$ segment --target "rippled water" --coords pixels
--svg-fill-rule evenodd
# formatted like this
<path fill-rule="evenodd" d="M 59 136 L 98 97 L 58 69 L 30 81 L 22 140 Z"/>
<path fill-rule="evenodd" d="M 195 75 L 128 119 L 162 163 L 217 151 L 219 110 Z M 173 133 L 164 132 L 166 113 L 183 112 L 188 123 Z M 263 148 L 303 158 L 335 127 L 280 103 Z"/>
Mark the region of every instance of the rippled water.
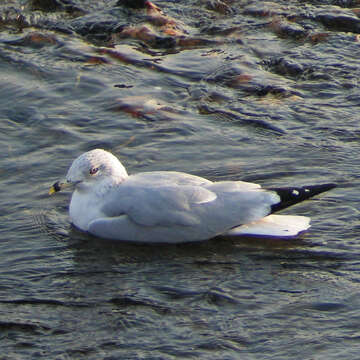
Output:
<path fill-rule="evenodd" d="M 2 359 L 355 359 L 359 357 L 360 288 L 359 197 L 360 133 L 359 129 L 360 21 L 357 1 L 260 1 L 214 0 L 156 1 L 164 16 L 153 9 L 129 9 L 113 1 L 13 1 L 0 2 L 0 218 L 0 346 Z M 81 153 L 96 147 L 104 147 L 119 156 L 130 173 L 163 169 L 186 171 L 214 180 L 239 179 L 258 182 L 267 186 L 338 182 L 340 187 L 324 195 L 288 210 L 292 214 L 306 214 L 313 218 L 313 228 L 300 239 L 292 242 L 259 239 L 214 239 L 203 243 L 172 246 L 149 246 L 110 242 L 88 237 L 70 227 L 67 212 L 69 193 L 49 198 L 47 191 L 50 185 L 64 174 L 72 160 Z"/>

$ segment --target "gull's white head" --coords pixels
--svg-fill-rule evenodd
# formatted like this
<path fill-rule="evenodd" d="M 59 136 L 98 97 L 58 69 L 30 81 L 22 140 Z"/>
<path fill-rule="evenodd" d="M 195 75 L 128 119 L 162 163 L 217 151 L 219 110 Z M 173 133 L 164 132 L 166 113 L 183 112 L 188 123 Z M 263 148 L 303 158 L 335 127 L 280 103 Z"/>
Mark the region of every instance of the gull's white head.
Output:
<path fill-rule="evenodd" d="M 58 182 L 53 185 L 50 190 L 50 194 L 59 191 L 68 185 L 74 184 L 80 188 L 84 186 L 90 186 L 103 180 L 107 180 L 111 182 L 120 182 L 127 178 L 128 175 L 125 168 L 117 158 L 113 154 L 101 149 L 95 149 L 84 153 L 74 160 L 66 176 L 66 182 L 62 183 Z"/>
<path fill-rule="evenodd" d="M 110 177 L 120 181 L 124 179 L 128 176 L 125 168 L 113 154 L 101 149 L 95 149 L 84 153 L 74 160 L 66 176 L 67 182 L 74 183 L 78 183 L 86 181 L 98 180 L 101 178 Z"/>

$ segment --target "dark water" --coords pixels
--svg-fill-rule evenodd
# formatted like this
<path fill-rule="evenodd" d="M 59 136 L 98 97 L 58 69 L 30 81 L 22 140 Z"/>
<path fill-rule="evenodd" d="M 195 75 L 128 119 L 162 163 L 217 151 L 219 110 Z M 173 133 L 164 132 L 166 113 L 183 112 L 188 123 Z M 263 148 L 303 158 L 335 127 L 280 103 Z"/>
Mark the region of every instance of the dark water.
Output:
<path fill-rule="evenodd" d="M 116 5 L 116 1 L 26 1 L 0 1 L 0 218 L 0 359 L 358 359 L 360 347 L 360 241 L 359 237 L 360 99 L 360 21 L 357 1 L 226 1 L 214 0 L 156 1 L 166 17 Z M 70 227 L 67 212 L 69 193 L 49 198 L 46 191 L 54 181 L 63 176 L 72 160 L 81 153 L 96 147 L 103 147 L 118 155 L 130 172 L 165 169 L 186 171 L 216 180 L 241 179 L 269 186 L 338 182 L 338 188 L 320 197 L 297 206 L 286 212 L 313 217 L 313 227 L 303 238 L 292 242 L 261 240 L 212 240 L 203 243 L 172 246 L 149 246 L 114 243 L 86 237 Z"/>

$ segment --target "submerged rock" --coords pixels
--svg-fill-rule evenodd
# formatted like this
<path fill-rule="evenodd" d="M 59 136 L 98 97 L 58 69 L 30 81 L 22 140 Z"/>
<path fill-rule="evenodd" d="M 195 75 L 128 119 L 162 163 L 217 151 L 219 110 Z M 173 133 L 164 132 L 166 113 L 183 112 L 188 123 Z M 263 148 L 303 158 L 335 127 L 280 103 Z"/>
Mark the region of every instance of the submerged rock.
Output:
<path fill-rule="evenodd" d="M 360 33 L 360 20 L 353 12 L 344 10 L 337 8 L 327 11 L 320 12 L 315 15 L 315 20 L 321 23 L 328 28 L 332 30 L 345 31 L 347 32 Z"/>
<path fill-rule="evenodd" d="M 81 9 L 77 6 L 70 0 L 29 0 L 27 4 L 32 11 L 38 10 L 46 12 L 65 11 L 71 13 L 75 12 L 78 13 L 85 13 L 85 11 Z"/>
<path fill-rule="evenodd" d="M 234 11 L 228 3 L 228 1 L 216 0 L 206 0 L 205 4 L 207 9 L 210 10 L 217 12 L 221 14 L 230 14 L 234 13 Z"/>
<path fill-rule="evenodd" d="M 145 0 L 118 0 L 118 3 L 117 1 L 116 6 L 123 6 L 135 9 L 145 8 L 146 4 L 149 1 Z"/>

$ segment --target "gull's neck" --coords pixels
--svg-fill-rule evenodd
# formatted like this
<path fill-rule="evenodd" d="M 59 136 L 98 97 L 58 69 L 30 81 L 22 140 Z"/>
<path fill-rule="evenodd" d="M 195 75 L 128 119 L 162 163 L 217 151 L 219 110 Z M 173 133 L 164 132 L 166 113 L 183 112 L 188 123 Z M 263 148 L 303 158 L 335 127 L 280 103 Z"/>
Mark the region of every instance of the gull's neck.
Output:
<path fill-rule="evenodd" d="M 118 184 L 122 182 L 128 178 L 128 175 L 126 170 L 124 166 L 119 162 L 116 164 L 117 165 L 112 167 L 111 172 L 109 175 L 109 176 L 114 182 Z"/>
<path fill-rule="evenodd" d="M 113 186 L 117 184 L 118 183 L 111 178 L 106 178 L 101 181 L 100 181 L 95 184 L 94 185 L 92 190 L 95 194 L 95 196 L 101 197 L 105 195 Z"/>

